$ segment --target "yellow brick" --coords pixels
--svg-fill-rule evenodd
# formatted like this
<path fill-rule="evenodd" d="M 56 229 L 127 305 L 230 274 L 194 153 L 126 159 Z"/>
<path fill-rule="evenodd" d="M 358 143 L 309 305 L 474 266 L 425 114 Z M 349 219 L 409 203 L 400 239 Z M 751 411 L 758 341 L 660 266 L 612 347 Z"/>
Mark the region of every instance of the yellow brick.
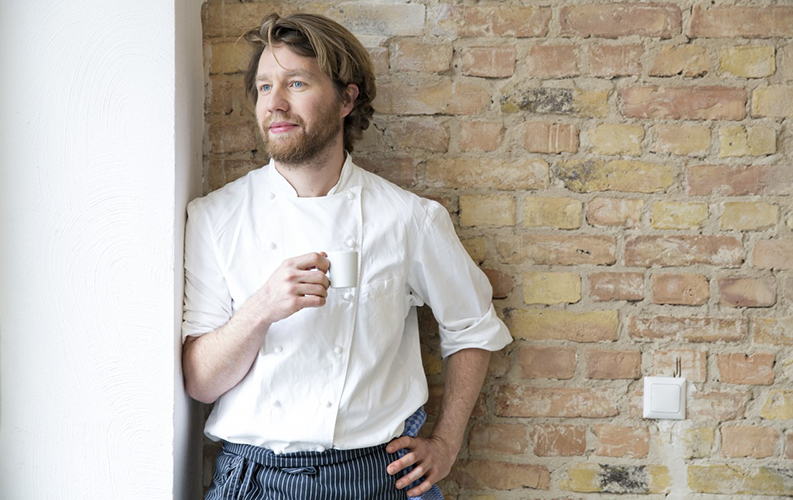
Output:
<path fill-rule="evenodd" d="M 702 76 L 708 73 L 709 67 L 709 61 L 707 50 L 704 46 L 696 45 L 685 45 L 681 46 L 664 46 L 653 61 L 653 65 L 649 72 L 649 76 L 672 76 L 680 74 L 685 77 L 693 77 Z"/>
<path fill-rule="evenodd" d="M 525 200 L 525 207 L 524 226 L 529 227 L 552 227 L 564 229 L 576 229 L 581 226 L 582 212 L 582 202 L 573 198 L 535 197 L 530 197 Z"/>
<path fill-rule="evenodd" d="M 227 42 L 210 44 L 211 58 L 211 74 L 224 73 L 234 73 L 246 71 L 250 57 L 250 49 L 246 42 L 240 40 L 236 42 Z"/>
<path fill-rule="evenodd" d="M 637 125 L 615 124 L 602 124 L 589 131 L 589 139 L 593 146 L 593 151 L 598 154 L 609 155 L 630 155 L 635 156 L 642 155 L 641 143 L 644 138 L 644 131 L 643 127 Z"/>
<path fill-rule="evenodd" d="M 728 73 L 739 77 L 750 78 L 759 78 L 773 75 L 776 71 L 774 50 L 774 46 L 741 46 L 737 47 L 731 47 L 722 49 L 720 53 L 720 64 L 722 72 Z"/>
<path fill-rule="evenodd" d="M 481 264 L 485 259 L 485 239 L 482 237 L 476 237 L 474 238 L 468 238 L 461 241 L 472 260 L 478 264 Z"/>
<path fill-rule="evenodd" d="M 655 126 L 652 130 L 654 139 L 650 148 L 651 152 L 669 153 L 679 155 L 706 154 L 709 148 L 711 136 L 710 128 L 696 125 L 664 124 Z"/>
<path fill-rule="evenodd" d="M 720 229 L 725 230 L 758 230 L 768 228 L 776 223 L 778 216 L 778 206 L 764 202 L 726 202 L 724 205 L 724 211 L 720 220 Z"/>
<path fill-rule="evenodd" d="M 655 202 L 652 208 L 652 227 L 656 229 L 689 229 L 699 227 L 704 223 L 708 216 L 708 207 L 706 203 L 692 202 Z"/>
<path fill-rule="evenodd" d="M 782 118 L 793 117 L 793 86 L 768 86 L 756 88 L 752 94 L 752 116 L 757 117 L 771 117 Z"/>
<path fill-rule="evenodd" d="M 720 157 L 753 156 L 762 156 L 776 153 L 776 131 L 771 127 L 754 127 L 746 128 L 742 126 L 735 127 L 725 127 L 720 130 Z"/>
<path fill-rule="evenodd" d="M 793 482 L 787 477 L 784 469 L 764 467 L 754 468 L 741 467 L 733 464 L 721 465 L 688 465 L 688 487 L 695 492 L 730 495 L 766 495 L 793 496 Z"/>
<path fill-rule="evenodd" d="M 562 310 L 539 309 L 513 311 L 507 322 L 513 337 L 517 339 L 542 340 L 567 340 L 577 342 L 599 342 L 609 340 L 617 340 L 619 321 L 619 314 L 617 310 L 602 311 L 574 312 Z"/>
<path fill-rule="evenodd" d="M 786 420 L 793 419 L 793 391 L 772 390 L 768 395 L 766 402 L 761 411 L 762 418 L 772 420 Z"/>
<path fill-rule="evenodd" d="M 527 304 L 543 304 L 574 303 L 580 301 L 581 297 L 581 284 L 580 275 L 573 273 L 554 273 L 538 272 L 538 273 L 525 273 L 523 286 L 524 300 Z"/>
<path fill-rule="evenodd" d="M 568 480 L 563 480 L 560 485 L 562 490 L 583 493 L 593 493 L 598 492 L 616 494 L 664 494 L 670 491 L 672 479 L 668 467 L 656 465 L 636 466 L 612 465 L 592 463 L 581 463 L 567 467 Z"/>
<path fill-rule="evenodd" d="M 675 183 L 675 170 L 673 166 L 654 164 L 630 160 L 615 160 L 611 161 L 595 160 L 569 160 L 559 166 L 558 175 L 568 189 L 577 192 L 608 191 L 637 192 L 648 193 L 663 192 Z"/>
<path fill-rule="evenodd" d="M 684 432 L 683 438 L 686 452 L 686 458 L 706 458 L 711 456 L 715 441 L 715 428 L 709 427 L 704 428 L 688 429 Z"/>
<path fill-rule="evenodd" d="M 515 199 L 511 196 L 499 195 L 487 195 L 483 196 L 475 195 L 464 195 L 460 197 L 460 225 L 465 226 L 494 225 L 495 226 L 511 226 L 515 224 L 516 220 L 516 216 Z"/>

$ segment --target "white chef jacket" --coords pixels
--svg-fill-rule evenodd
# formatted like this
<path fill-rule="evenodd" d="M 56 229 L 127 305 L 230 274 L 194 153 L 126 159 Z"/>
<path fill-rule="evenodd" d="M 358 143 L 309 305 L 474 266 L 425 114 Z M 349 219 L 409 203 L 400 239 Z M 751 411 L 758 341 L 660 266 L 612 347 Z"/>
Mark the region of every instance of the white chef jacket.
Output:
<path fill-rule="evenodd" d="M 275 168 L 273 162 L 189 204 L 185 248 L 185 292 L 182 337 L 199 336 L 223 326 L 285 259 L 311 252 L 350 250 L 359 251 L 359 287 L 329 289 L 325 306 L 306 309 L 271 325 L 248 375 L 217 400 L 204 430 L 208 438 L 265 447 L 278 453 L 311 450 L 364 448 L 384 443 L 402 433 L 405 419 L 427 400 L 428 390 L 421 360 L 416 307 L 428 303 L 439 324 L 443 358 L 468 347 L 497 351 L 513 340 L 491 304 L 492 289 L 485 275 L 471 260 L 456 235 L 448 213 L 440 204 L 414 195 L 354 165 L 348 154 L 337 185 L 324 197 L 302 198 Z"/>

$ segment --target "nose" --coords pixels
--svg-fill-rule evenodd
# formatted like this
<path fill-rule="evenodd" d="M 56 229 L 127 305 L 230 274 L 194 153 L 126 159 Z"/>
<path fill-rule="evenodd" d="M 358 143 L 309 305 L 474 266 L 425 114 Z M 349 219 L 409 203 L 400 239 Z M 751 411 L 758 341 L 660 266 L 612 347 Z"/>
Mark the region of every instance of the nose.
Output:
<path fill-rule="evenodd" d="M 285 89 L 279 85 L 274 85 L 269 93 L 267 97 L 268 100 L 266 104 L 268 113 L 285 112 L 289 111 L 289 105 Z"/>

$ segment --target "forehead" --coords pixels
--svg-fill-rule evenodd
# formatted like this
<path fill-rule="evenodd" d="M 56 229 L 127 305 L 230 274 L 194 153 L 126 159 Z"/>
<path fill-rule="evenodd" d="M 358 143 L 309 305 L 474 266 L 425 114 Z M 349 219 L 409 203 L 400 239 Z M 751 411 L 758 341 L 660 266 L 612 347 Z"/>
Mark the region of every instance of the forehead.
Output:
<path fill-rule="evenodd" d="M 299 74 L 309 76 L 316 78 L 328 77 L 321 70 L 317 62 L 316 58 L 303 56 L 294 52 L 287 47 L 282 45 L 277 45 L 272 47 L 266 46 L 259 59 L 257 74 L 257 79 L 270 78 L 284 74 Z"/>

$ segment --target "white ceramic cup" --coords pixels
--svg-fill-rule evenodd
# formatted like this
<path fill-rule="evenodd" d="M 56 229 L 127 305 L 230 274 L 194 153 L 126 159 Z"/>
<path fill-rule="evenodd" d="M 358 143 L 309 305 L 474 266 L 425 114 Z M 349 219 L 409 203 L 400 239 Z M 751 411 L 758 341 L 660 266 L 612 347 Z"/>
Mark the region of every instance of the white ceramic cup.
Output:
<path fill-rule="evenodd" d="M 327 253 L 330 266 L 328 273 L 331 287 L 333 288 L 356 287 L 358 280 L 358 251 L 338 251 Z"/>

